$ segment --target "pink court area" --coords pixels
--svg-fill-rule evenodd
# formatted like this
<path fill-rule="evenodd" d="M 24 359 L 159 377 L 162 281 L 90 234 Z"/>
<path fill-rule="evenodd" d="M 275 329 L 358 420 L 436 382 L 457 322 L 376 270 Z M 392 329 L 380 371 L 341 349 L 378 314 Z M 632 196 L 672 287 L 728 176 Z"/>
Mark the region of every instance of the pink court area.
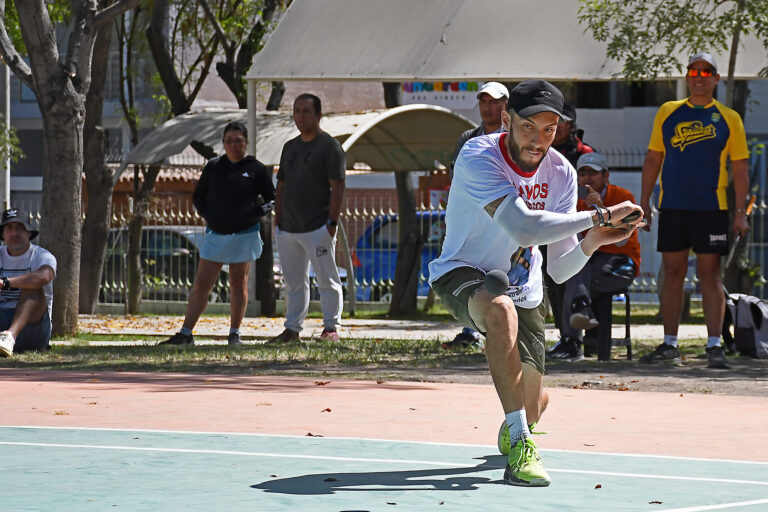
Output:
<path fill-rule="evenodd" d="M 111 372 L 99 373 L 0 369 L 2 425 L 106 428 L 249 433 L 283 435 L 370 438 L 495 446 L 497 430 L 504 417 L 493 386 L 481 385 L 262 376 L 241 376 Z M 768 462 L 765 427 L 768 423 L 768 399 L 756 397 L 609 391 L 550 388 L 551 403 L 537 429 L 547 434 L 535 437 L 540 448 L 600 452 L 647 454 Z"/>

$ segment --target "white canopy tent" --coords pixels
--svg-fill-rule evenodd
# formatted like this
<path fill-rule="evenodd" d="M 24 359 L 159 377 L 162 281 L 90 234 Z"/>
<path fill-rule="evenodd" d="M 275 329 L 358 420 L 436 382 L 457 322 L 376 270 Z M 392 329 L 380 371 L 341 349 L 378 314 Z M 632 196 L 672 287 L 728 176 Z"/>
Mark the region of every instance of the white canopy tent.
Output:
<path fill-rule="evenodd" d="M 434 169 L 436 161 L 446 166 L 450 163 L 458 133 L 474 126 L 472 122 L 442 107 L 431 105 L 407 105 L 391 109 L 350 114 L 328 114 L 321 119 L 321 128 L 342 142 L 350 169 L 356 163 L 362 163 L 377 171 L 412 171 Z M 223 153 L 222 134 L 224 126 L 231 121 L 246 122 L 246 110 L 229 110 L 188 113 L 169 120 L 143 139 L 123 160 L 115 180 L 129 164 L 148 164 L 161 163 L 171 156 L 181 152 L 191 143 L 195 141 L 208 145 L 218 154 Z M 277 165 L 285 142 L 299 134 L 289 113 L 281 112 L 265 112 L 258 115 L 256 157 L 266 165 Z"/>
<path fill-rule="evenodd" d="M 595 40 L 578 21 L 578 0 L 294 0 L 265 46 L 255 57 L 247 77 L 249 81 L 274 80 L 370 80 L 394 82 L 416 80 L 485 80 L 516 81 L 532 78 L 541 78 L 554 81 L 587 80 L 611 80 L 620 69 L 619 64 L 607 58 L 604 44 Z M 758 39 L 747 35 L 739 50 L 735 75 L 739 79 L 754 78 L 766 64 L 766 51 Z M 729 54 L 715 55 L 725 71 Z M 682 78 L 678 72 L 670 78 Z M 688 56 L 680 56 L 681 62 Z"/>
<path fill-rule="evenodd" d="M 257 83 L 261 81 L 286 80 L 325 80 L 398 82 L 481 81 L 493 80 L 512 82 L 532 78 L 541 78 L 553 81 L 610 81 L 620 70 L 622 65 L 607 58 L 605 44 L 595 40 L 578 21 L 579 0 L 294 0 L 262 50 L 255 56 L 248 75 L 249 127 L 255 127 Z M 755 36 L 742 36 L 735 72 L 736 79 L 755 79 L 767 62 L 765 49 Z M 680 72 L 669 77 L 677 80 L 677 97 L 686 97 L 686 85 Z M 729 54 L 715 54 L 722 70 L 727 69 Z M 687 55 L 679 55 L 680 62 L 685 62 Z"/>

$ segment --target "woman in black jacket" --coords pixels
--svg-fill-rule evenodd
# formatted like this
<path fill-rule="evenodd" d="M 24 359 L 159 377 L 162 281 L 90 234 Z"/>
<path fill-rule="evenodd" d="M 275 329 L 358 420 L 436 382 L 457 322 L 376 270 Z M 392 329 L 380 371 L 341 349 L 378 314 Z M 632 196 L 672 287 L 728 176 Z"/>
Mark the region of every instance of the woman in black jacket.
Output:
<path fill-rule="evenodd" d="M 209 295 L 223 265 L 229 264 L 231 328 L 228 340 L 229 345 L 241 345 L 239 330 L 247 305 L 247 283 L 250 264 L 261 255 L 263 245 L 259 230 L 259 219 L 270 211 L 276 197 L 271 174 L 267 168 L 252 156 L 246 156 L 247 138 L 247 128 L 240 122 L 230 122 L 224 129 L 223 141 L 225 154 L 210 160 L 203 170 L 193 196 L 194 205 L 207 224 L 205 237 L 200 249 L 200 259 L 193 287 L 190 293 L 183 326 L 179 332 L 160 344 L 185 345 L 194 345 L 192 330 L 207 304 Z"/>

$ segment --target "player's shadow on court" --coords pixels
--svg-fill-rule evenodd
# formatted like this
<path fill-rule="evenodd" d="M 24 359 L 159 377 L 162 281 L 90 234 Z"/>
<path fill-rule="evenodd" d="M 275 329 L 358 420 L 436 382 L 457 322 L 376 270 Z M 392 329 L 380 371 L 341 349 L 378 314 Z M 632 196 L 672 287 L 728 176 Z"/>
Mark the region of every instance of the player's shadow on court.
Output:
<path fill-rule="evenodd" d="M 486 456 L 481 458 L 482 462 L 473 467 L 423 469 L 419 470 L 358 472 L 350 473 L 328 473 L 305 475 L 287 478 L 277 478 L 253 485 L 250 487 L 268 492 L 297 495 L 313 495 L 334 494 L 338 492 L 421 491 L 443 490 L 458 491 L 477 490 L 481 484 L 504 484 L 503 480 L 469 475 L 482 471 L 503 471 L 506 460 L 504 456 Z"/>

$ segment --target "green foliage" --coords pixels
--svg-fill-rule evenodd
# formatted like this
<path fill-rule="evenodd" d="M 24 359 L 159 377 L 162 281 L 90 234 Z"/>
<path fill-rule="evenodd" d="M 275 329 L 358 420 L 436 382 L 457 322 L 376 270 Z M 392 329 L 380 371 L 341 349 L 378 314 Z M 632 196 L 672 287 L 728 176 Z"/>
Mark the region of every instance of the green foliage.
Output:
<path fill-rule="evenodd" d="M 233 66 L 229 72 L 234 74 L 227 79 L 235 81 L 239 79 L 244 90 L 244 76 L 251 62 L 247 62 L 244 69 L 234 69 L 238 54 L 244 48 L 256 47 L 257 52 L 263 44 L 263 33 L 253 34 L 252 29 L 260 18 L 265 4 L 265 0 L 210 0 L 209 5 L 223 33 L 225 43 L 220 40 L 214 25 L 196 0 L 172 0 L 171 11 L 177 14 L 171 21 L 172 25 L 170 32 L 171 36 L 168 42 L 168 48 L 176 70 L 183 85 L 185 96 L 192 102 L 198 92 L 200 80 L 206 76 L 213 62 L 225 62 Z"/>
<path fill-rule="evenodd" d="M 21 33 L 17 9 L 16 11 L 15 2 L 11 1 L 6 3 L 4 21 L 9 36 L 14 46 L 21 55 L 26 55 L 27 51 Z"/>
<path fill-rule="evenodd" d="M 20 147 L 16 129 L 11 126 L 7 131 L 0 128 L 0 162 L 10 159 L 14 163 L 24 156 L 24 154 Z M 5 126 L 4 117 L 0 113 L 0 126 Z"/>
<path fill-rule="evenodd" d="M 4 21 L 8 34 L 16 50 L 22 55 L 27 56 L 27 50 L 22 35 L 18 15 L 14 0 L 6 2 Z M 46 1 L 47 10 L 51 21 L 55 24 L 63 24 L 68 22 L 71 16 L 71 4 L 67 1 L 59 0 L 53 1 Z"/>
<path fill-rule="evenodd" d="M 743 9 L 739 2 L 719 0 L 625 0 L 620 2 L 613 0 L 580 0 L 578 15 L 579 22 L 585 25 L 596 40 L 607 43 L 607 56 L 623 64 L 622 72 L 617 75 L 630 80 L 654 79 L 661 75 L 669 75 L 675 71 L 682 72 L 684 63 L 678 61 L 678 55 L 692 55 L 699 51 L 728 52 L 735 29 L 740 26 L 742 35 L 753 34 L 762 39 L 764 46 L 768 49 L 768 0 L 743 0 Z"/>

